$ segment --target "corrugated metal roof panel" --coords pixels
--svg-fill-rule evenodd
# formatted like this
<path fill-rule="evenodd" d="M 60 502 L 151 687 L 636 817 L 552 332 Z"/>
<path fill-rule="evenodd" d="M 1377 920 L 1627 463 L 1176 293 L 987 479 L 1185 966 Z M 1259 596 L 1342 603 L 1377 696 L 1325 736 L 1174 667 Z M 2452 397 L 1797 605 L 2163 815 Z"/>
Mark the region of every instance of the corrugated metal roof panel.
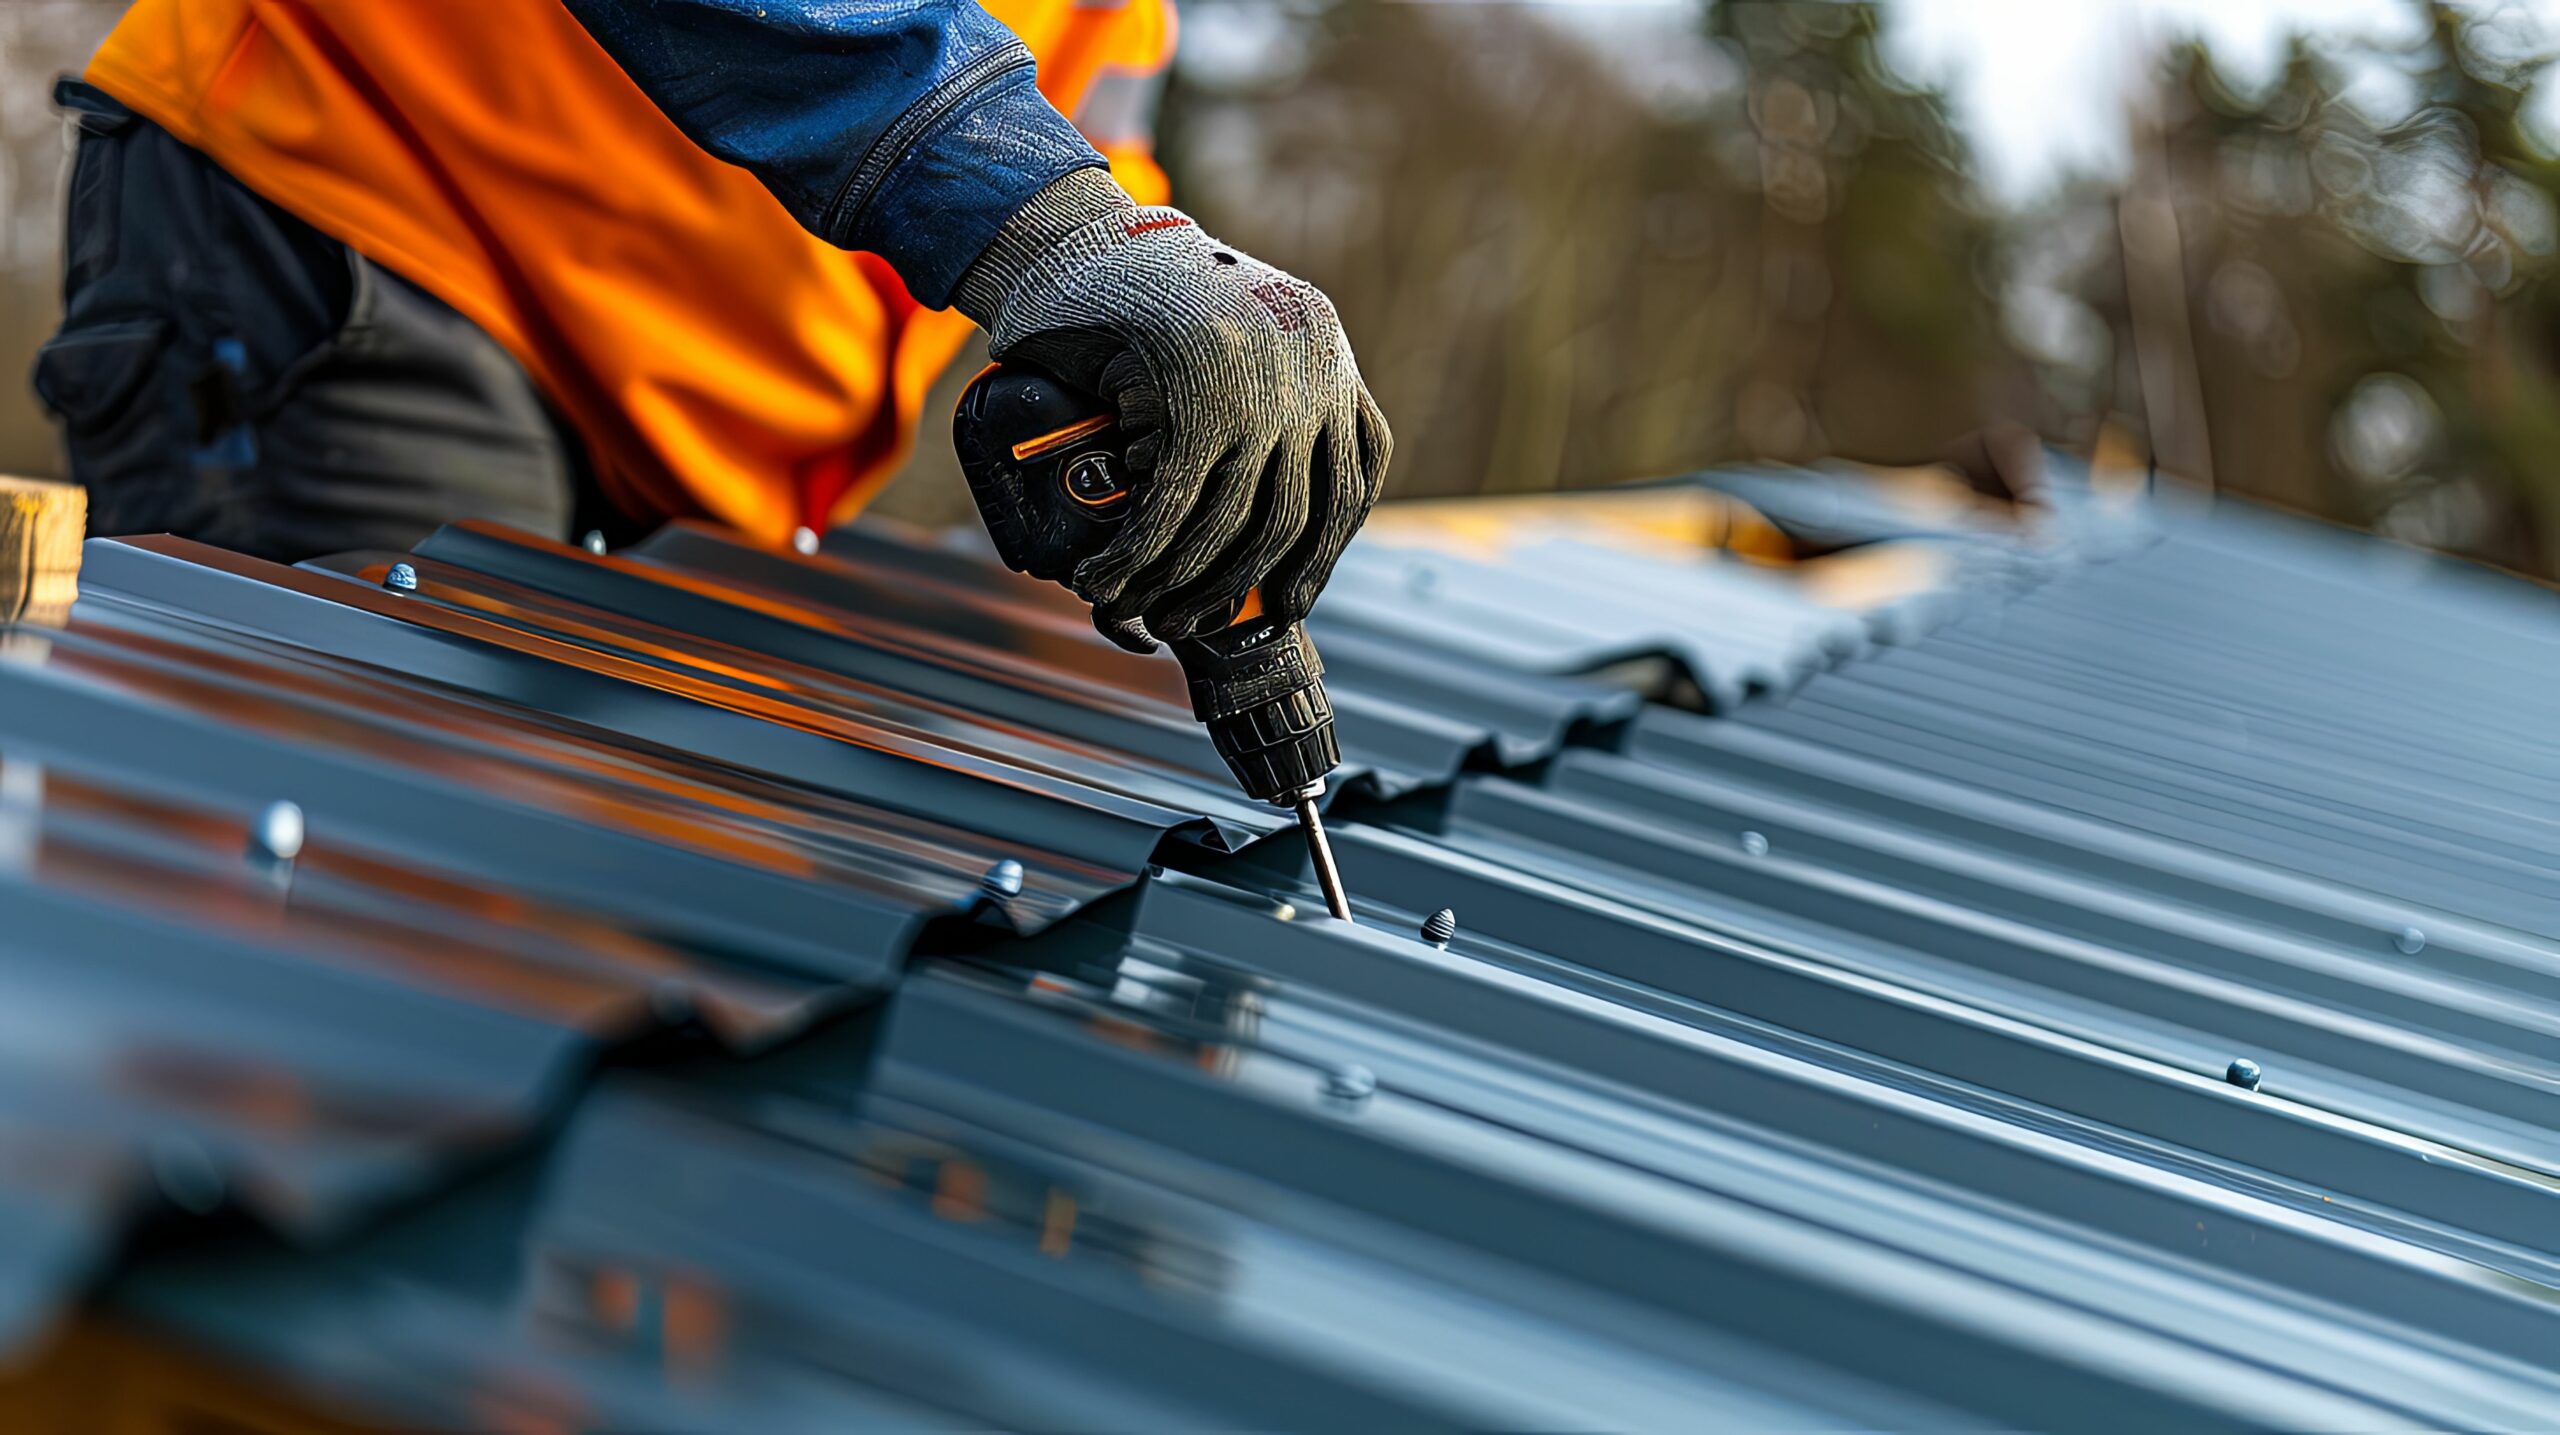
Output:
<path fill-rule="evenodd" d="M 1123 748 L 1174 757 L 1224 799 L 1229 779 L 1193 718 L 1174 665 L 1124 652 L 1096 638 L 1082 609 L 1062 590 L 1013 578 L 997 568 L 993 556 L 888 540 L 851 530 L 834 538 L 826 561 L 754 550 L 698 527 L 675 524 L 628 554 L 671 584 L 717 585 L 732 602 L 783 606 L 805 623 L 856 624 L 950 669 L 991 675 L 997 687 L 980 698 L 994 711 L 1034 718 L 1020 694 L 1069 690 L 1099 716 L 1078 715 L 1079 727 Z M 1328 691 L 1351 719 L 1340 726 L 1348 765 L 1334 783 L 1389 797 L 1447 781 L 1468 764 L 1537 761 L 1578 725 L 1604 726 L 1627 721 L 1639 706 L 1634 693 L 1589 682 L 1491 672 L 1452 653 L 1412 643 L 1386 643 L 1335 623 L 1331 610 L 1315 628 L 1328 668 Z"/>
<path fill-rule="evenodd" d="M 380 554 L 296 573 L 166 545 L 107 547 L 82 615 L 40 664 L 0 664 L 0 753 L 39 755 L 67 798 L 42 810 L 50 924 L 3 951 L 95 1024 L 131 1009 L 140 1048 L 259 1033 L 317 1088 L 398 1091 L 419 1110 L 558 1122 L 480 1180 L 384 1223 L 350 1199 L 320 1261 L 205 1228 L 117 1279 L 109 1306 L 307 1388 L 402 1418 L 715 1425 L 1613 1425 L 2537 1428 L 2554 1405 L 2556 945 L 2538 889 L 2551 867 L 2550 601 L 2246 511 L 2132 517 L 2068 493 L 2056 545 L 2033 553 L 1933 530 L 1953 586 L 1864 613 L 1812 604 L 1777 575 L 1531 529 L 1484 552 L 1366 544 L 1320 624 L 1349 741 L 1376 776 L 1335 811 L 1360 926 L 1320 918 L 1293 841 L 1201 761 L 1168 672 L 1100 644 L 1068 601 L 1000 574 L 983 554 L 857 529 L 815 559 L 762 555 L 683 529 L 608 560 L 467 529 L 424 546 L 416 596 L 379 591 Z M 154 1155 L 104 1123 L 0 1264 L 72 1279 L 106 1249 L 93 1174 Z M 224 856 L 296 742 L 316 760 L 313 862 L 283 906 Z M 805 907 L 599 891 L 569 848 L 620 839 L 676 884 L 756 869 Z M 1643 655 L 1675 660 L 1711 703 L 1789 693 L 1704 719 L 1564 673 Z M 733 1052 L 633 974 L 667 969 L 765 1019 Z M 255 1015 L 170 1000 L 233 964 L 279 984 Z M 416 989 L 462 1014 L 373 1039 L 375 993 Z M 418 1179 L 451 1180 L 468 1142 L 398 1124 Z M 370 846 L 359 814 L 410 794 L 444 817 Z M 675 1021 L 592 1086 L 536 1077 Z M 968 891 L 1005 854 L 1026 868 L 1026 898 L 992 912 Z M 320 1140 L 297 1153 L 367 1193 L 366 1147 Z M 108 955 L 139 923 L 186 927 L 171 956 Z M 514 892 L 547 914 L 502 937 L 483 894 Z M 445 1040 L 513 1052 L 452 1085 Z M 473 982 L 551 972 L 550 1008 Z M 855 905 L 834 959 L 813 954 L 825 903 Z M 1406 935 L 1443 904 L 1462 922 L 1445 949 Z M 98 894 L 147 890 L 156 906 L 111 914 Z M 1883 521 L 1833 503 L 1830 529 Z"/>

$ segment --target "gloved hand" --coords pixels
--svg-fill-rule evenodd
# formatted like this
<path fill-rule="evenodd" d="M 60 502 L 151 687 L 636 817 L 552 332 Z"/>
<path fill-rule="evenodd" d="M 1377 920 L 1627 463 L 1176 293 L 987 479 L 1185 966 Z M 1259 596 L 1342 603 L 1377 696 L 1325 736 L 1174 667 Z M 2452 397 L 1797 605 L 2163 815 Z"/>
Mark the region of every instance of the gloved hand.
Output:
<path fill-rule="evenodd" d="M 1127 436 L 1133 505 L 1111 542 L 1079 565 L 1069 586 L 1093 606 L 1096 628 L 1132 651 L 1222 626 L 1251 588 L 1261 587 L 1264 609 L 1283 622 L 1304 617 L 1377 497 L 1393 443 L 1386 421 L 1365 387 L 1331 302 L 1316 288 L 1214 241 L 1179 210 L 1137 207 L 1101 170 L 1080 169 L 1049 185 L 1017 214 L 962 280 L 953 303 L 989 333 L 995 358 L 1031 362 L 1112 405 Z"/>

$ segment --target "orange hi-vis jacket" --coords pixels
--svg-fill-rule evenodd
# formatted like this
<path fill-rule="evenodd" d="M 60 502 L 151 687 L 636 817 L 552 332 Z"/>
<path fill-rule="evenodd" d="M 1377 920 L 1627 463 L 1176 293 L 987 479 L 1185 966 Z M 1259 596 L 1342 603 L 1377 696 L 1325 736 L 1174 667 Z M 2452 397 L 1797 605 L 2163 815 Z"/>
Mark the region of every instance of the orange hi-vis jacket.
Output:
<path fill-rule="evenodd" d="M 447 301 L 511 351 L 582 436 L 606 492 L 638 517 L 705 515 L 768 543 L 850 518 L 904 460 L 926 391 L 970 331 L 960 314 L 921 308 L 886 261 L 813 238 L 752 174 L 709 156 L 664 116 L 557 0 L 138 0 L 89 65 L 86 79 L 210 158 L 266 199 Z M 1128 100 L 1171 54 L 1171 0 L 984 0 L 1038 57 L 1038 88 L 1085 131 L 1140 203 L 1162 203 L 1165 187 Z"/>

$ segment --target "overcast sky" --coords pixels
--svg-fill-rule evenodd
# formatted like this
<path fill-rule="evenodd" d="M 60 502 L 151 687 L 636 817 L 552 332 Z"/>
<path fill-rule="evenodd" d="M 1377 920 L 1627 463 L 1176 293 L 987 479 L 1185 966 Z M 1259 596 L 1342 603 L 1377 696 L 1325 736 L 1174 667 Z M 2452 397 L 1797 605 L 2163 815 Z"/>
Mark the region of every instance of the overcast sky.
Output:
<path fill-rule="evenodd" d="M 2184 31 L 2202 32 L 2231 67 L 2254 76 L 2270 72 L 2288 31 L 2406 37 L 2414 32 L 2411 6 L 2398 0 L 1895 0 L 1889 11 L 1901 66 L 1913 74 L 1945 76 L 1981 153 L 1985 179 L 2006 195 L 2021 196 L 2072 163 L 2115 170 L 2122 157 L 2121 102 L 2134 58 L 2154 48 L 2143 40 Z M 2405 88 L 2379 69 L 2361 74 L 2355 94 L 2368 108 L 2386 112 L 2406 104 Z M 2560 0 L 2520 0 L 2512 7 L 2536 19 L 2547 34 L 2560 34 Z M 2537 114 L 2560 121 L 2560 92 L 2537 95 Z"/>
<path fill-rule="evenodd" d="M 1887 0 L 1888 32 L 1897 67 L 1913 78 L 1943 79 L 1980 154 L 1984 180 L 2005 198 L 2025 198 L 2070 167 L 2121 172 L 2124 142 L 2124 98 L 2141 76 L 2138 67 L 2171 35 L 2201 33 L 2234 77 L 2251 84 L 2271 75 L 2289 34 L 2298 31 L 2345 40 L 2359 35 L 2403 42 L 2418 33 L 2414 7 L 2403 0 Z M 1702 0 L 1525 0 L 1610 52 L 1639 87 L 1676 90 L 1714 70 L 1696 22 Z M 2385 64 L 2367 64 L 2354 71 L 2351 96 L 2380 119 L 2396 118 L 2409 104 L 2409 86 Z M 2477 9 L 2502 11 L 2546 37 L 2560 35 L 2560 0 L 2469 0 Z M 2560 148 L 2560 83 L 2534 97 L 2541 128 Z M 1185 48 L 1211 49 L 1218 41 L 1186 27 Z M 1263 42 L 1244 27 L 1232 47 L 1250 51 Z"/>

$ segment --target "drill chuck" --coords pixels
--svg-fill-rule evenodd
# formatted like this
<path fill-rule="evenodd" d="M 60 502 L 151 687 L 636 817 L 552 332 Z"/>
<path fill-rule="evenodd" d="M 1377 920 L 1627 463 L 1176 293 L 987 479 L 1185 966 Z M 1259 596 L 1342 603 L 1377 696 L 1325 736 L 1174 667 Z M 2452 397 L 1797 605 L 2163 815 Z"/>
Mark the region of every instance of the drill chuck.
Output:
<path fill-rule="evenodd" d="M 1331 706 L 1322 682 L 1322 663 L 1301 624 L 1281 625 L 1256 613 L 1216 633 L 1169 643 L 1184 672 L 1193 709 L 1240 787 L 1255 800 L 1287 805 L 1321 784 L 1340 762 Z"/>

